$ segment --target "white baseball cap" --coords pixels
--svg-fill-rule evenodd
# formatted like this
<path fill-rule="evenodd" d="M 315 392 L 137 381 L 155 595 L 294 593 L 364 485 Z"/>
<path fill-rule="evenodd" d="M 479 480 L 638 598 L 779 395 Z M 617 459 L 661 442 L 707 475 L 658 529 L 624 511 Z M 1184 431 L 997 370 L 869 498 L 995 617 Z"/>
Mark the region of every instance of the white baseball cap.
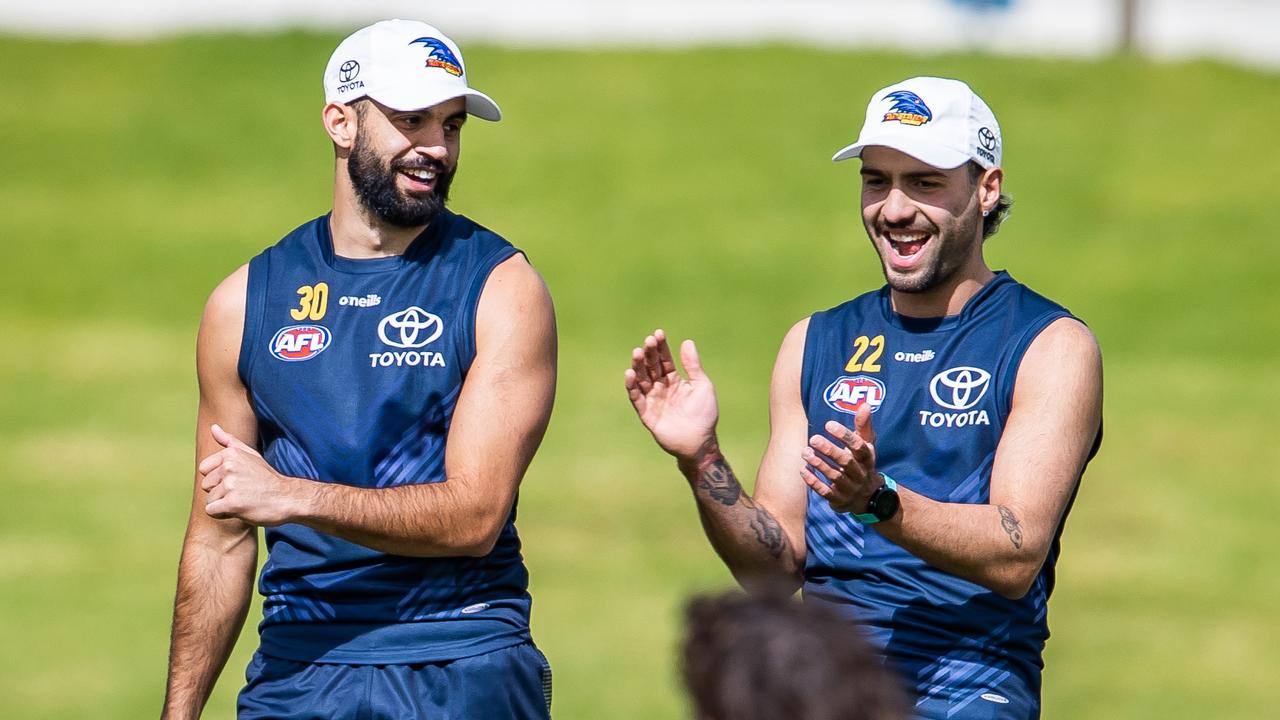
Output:
<path fill-rule="evenodd" d="M 952 169 L 972 160 L 984 168 L 1000 167 L 1002 158 L 1002 140 L 1000 128 L 989 106 L 965 83 L 958 80 L 933 77 L 915 77 L 887 87 L 874 94 L 867 108 L 865 121 L 857 141 L 837 152 L 831 160 L 838 161 L 859 156 L 866 146 L 884 146 L 900 151 L 936 168 Z"/>
<path fill-rule="evenodd" d="M 349 103 L 366 96 L 395 110 L 406 111 L 423 109 L 457 97 L 465 97 L 467 113 L 494 122 L 501 118 L 500 108 L 490 97 L 468 86 L 461 51 L 453 41 L 436 28 L 423 22 L 394 19 L 381 21 L 356 31 L 339 44 L 326 66 L 324 80 L 326 102 Z"/>

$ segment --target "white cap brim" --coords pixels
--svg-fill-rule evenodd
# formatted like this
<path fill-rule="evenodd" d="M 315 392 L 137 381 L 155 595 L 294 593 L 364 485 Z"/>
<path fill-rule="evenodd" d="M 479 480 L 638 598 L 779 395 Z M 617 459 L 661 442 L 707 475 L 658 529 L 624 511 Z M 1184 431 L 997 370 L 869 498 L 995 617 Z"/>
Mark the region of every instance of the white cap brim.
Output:
<path fill-rule="evenodd" d="M 460 88 L 456 83 L 437 87 L 418 85 L 407 87 L 378 89 L 366 95 L 386 106 L 399 111 L 410 111 L 424 109 L 460 97 L 466 97 L 466 113 L 490 121 L 497 121 L 501 119 L 501 110 L 494 100 L 482 92 L 468 88 Z"/>
<path fill-rule="evenodd" d="M 846 146 L 833 155 L 832 161 L 838 161 L 860 157 L 864 148 L 874 146 L 883 146 L 902 152 L 933 167 L 941 169 L 953 169 L 967 163 L 971 158 L 967 153 L 932 143 L 911 142 L 904 139 L 892 138 L 873 138 Z"/>

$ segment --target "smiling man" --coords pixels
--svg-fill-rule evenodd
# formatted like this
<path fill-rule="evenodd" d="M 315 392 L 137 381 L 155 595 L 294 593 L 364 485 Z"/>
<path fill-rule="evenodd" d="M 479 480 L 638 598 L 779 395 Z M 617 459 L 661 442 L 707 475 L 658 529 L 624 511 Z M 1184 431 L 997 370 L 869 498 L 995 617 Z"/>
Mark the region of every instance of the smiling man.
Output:
<path fill-rule="evenodd" d="M 833 159 L 861 158 L 861 218 L 886 277 L 886 286 L 798 322 L 784 338 L 774 370 L 770 398 L 771 433 L 752 496 L 745 493 L 718 446 L 715 391 L 690 340 L 679 350 L 688 378 L 680 376 L 662 330 L 635 349 L 624 379 L 633 406 L 660 446 L 673 455 L 692 488 L 704 528 L 714 548 L 743 585 L 767 587 L 780 578 L 803 588 L 805 601 L 823 603 L 858 621 L 915 698 L 915 714 L 922 718 L 1037 718 L 1040 711 L 1040 682 L 1047 610 L 1064 522 L 1085 467 L 1101 440 L 1102 370 L 1098 344 L 1085 326 L 1061 307 L 987 265 L 983 246 L 1007 214 L 1000 129 L 988 105 L 961 81 L 920 76 L 886 88 L 872 96 L 858 141 L 838 152 Z"/>
<path fill-rule="evenodd" d="M 200 391 L 194 497 L 179 570 L 164 717 L 198 717 L 245 621 L 258 554 L 258 527 L 266 528 L 267 559 L 258 583 L 264 606 L 259 645 L 238 703 L 239 718 L 392 718 L 425 717 L 548 718 L 551 669 L 530 638 L 528 580 L 514 523 L 517 488 L 548 424 L 556 375 L 556 334 L 551 300 L 542 280 L 516 248 L 478 224 L 445 208 L 468 115 L 496 122 L 501 112 L 492 99 L 469 87 L 460 50 L 442 32 L 424 23 L 392 20 L 361 29 L 340 43 L 325 69 L 322 121 L 336 153 L 332 212 L 304 224 L 232 274 L 214 290 L 205 308 L 196 349 Z"/>

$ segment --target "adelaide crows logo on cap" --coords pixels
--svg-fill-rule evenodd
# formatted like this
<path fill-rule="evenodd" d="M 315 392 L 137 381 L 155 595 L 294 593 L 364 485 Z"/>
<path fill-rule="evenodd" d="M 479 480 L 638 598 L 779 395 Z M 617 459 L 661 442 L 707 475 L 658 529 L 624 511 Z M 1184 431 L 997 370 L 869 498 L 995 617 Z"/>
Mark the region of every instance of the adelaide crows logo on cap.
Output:
<path fill-rule="evenodd" d="M 882 122 L 896 121 L 907 125 L 920 126 L 932 120 L 932 112 L 921 98 L 913 92 L 900 90 L 887 95 L 884 100 L 892 103 L 889 112 L 885 114 Z"/>
<path fill-rule="evenodd" d="M 444 42 L 436 38 L 430 37 L 423 37 L 410 41 L 410 45 L 420 43 L 430 49 L 426 61 L 426 66 L 440 68 L 455 76 L 461 76 L 463 72 L 461 63 Z"/>

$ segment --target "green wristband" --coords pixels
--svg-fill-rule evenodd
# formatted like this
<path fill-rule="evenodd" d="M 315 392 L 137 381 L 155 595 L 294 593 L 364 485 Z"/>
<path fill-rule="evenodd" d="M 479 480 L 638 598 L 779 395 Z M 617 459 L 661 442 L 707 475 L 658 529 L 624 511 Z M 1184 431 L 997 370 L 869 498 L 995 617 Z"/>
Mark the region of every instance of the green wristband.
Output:
<path fill-rule="evenodd" d="M 897 492 L 897 484 L 888 474 L 880 473 L 884 481 L 883 485 L 872 493 L 868 503 L 868 512 L 860 513 L 847 513 L 862 524 L 873 524 L 889 519 L 898 513 L 899 505 L 899 500 Z"/>

